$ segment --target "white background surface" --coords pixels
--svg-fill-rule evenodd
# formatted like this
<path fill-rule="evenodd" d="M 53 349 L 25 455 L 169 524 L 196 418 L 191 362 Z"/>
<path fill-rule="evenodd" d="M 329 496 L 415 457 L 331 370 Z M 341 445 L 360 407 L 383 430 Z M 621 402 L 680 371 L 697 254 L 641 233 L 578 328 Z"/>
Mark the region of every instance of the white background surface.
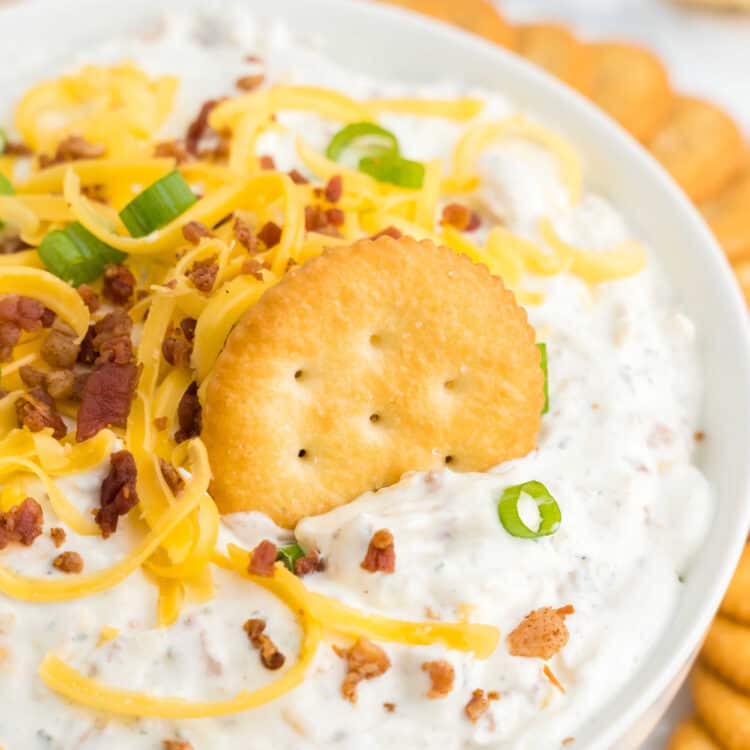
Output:
<path fill-rule="evenodd" d="M 657 52 L 668 65 L 674 86 L 682 92 L 706 97 L 719 104 L 733 114 L 750 134 L 750 14 L 713 11 L 680 5 L 664 0 L 495 0 L 505 15 L 514 21 L 553 19 L 564 23 L 586 38 L 605 38 L 637 41 Z M 653 737 L 641 750 L 665 750 L 673 725 L 690 710 L 689 698 L 684 690 Z"/>

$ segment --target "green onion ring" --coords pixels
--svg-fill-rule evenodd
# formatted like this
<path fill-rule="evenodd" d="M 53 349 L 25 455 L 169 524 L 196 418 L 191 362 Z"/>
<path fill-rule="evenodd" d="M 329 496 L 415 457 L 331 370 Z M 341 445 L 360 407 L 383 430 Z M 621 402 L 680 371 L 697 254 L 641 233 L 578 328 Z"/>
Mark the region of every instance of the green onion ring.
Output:
<path fill-rule="evenodd" d="M 359 164 L 359 170 L 381 182 L 389 183 L 402 187 L 414 189 L 421 189 L 424 179 L 425 169 L 423 164 L 396 156 L 386 155 L 377 157 L 364 157 Z"/>
<path fill-rule="evenodd" d="M 561 513 L 558 503 L 541 482 L 534 480 L 506 488 L 502 493 L 498 506 L 498 514 L 501 522 L 506 531 L 514 537 L 530 539 L 536 539 L 556 533 L 560 527 L 561 519 Z M 535 501 L 541 517 L 539 528 L 535 531 L 531 529 L 522 521 L 518 509 L 518 504 L 522 493 L 528 495 Z"/>
<path fill-rule="evenodd" d="M 544 405 L 541 413 L 546 414 L 549 410 L 549 390 L 548 367 L 547 348 L 545 343 L 537 343 L 537 346 L 540 352 L 540 362 L 541 368 L 544 374 Z"/>
<path fill-rule="evenodd" d="M 305 553 L 303 549 L 296 543 L 294 544 L 282 547 L 277 550 L 277 555 L 276 560 L 282 562 L 288 570 L 290 570 L 293 574 L 295 571 L 295 564 L 298 559 L 304 557 Z"/>
<path fill-rule="evenodd" d="M 358 163 L 365 156 L 398 156 L 400 152 L 398 142 L 394 134 L 372 122 L 356 122 L 345 126 L 334 135 L 327 148 L 326 155 L 330 160 L 338 162 L 349 161 L 353 165 Z"/>

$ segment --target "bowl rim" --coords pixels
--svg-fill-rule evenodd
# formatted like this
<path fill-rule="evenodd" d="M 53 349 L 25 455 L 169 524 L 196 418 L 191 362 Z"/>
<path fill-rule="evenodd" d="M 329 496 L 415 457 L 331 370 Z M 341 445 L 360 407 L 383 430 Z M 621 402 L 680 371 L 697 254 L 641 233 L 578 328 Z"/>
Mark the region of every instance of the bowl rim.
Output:
<path fill-rule="evenodd" d="M 654 159 L 618 125 L 579 94 L 511 52 L 481 38 L 437 20 L 417 15 L 404 9 L 361 0 L 275 0 L 269 15 L 267 0 L 234 0 L 232 5 L 248 8 L 257 15 L 280 17 L 293 29 L 316 32 L 332 40 L 343 30 L 366 34 L 390 32 L 384 47 L 395 58 L 393 40 L 409 35 L 425 48 L 435 45 L 456 58 L 493 68 L 490 78 L 512 99 L 546 123 L 551 118 L 538 112 L 554 113 L 556 107 L 570 121 L 556 128 L 570 136 L 572 122 L 586 133 L 602 140 L 628 170 L 644 175 L 644 185 L 671 210 L 671 220 L 679 222 L 695 256 L 692 260 L 705 275 L 714 300 L 722 301 L 722 321 L 732 335 L 734 347 L 733 374 L 726 387 L 735 389 L 740 401 L 731 414 L 731 428 L 738 433 L 744 464 L 737 461 L 731 483 L 736 492 L 733 518 L 724 520 L 724 543 L 712 576 L 695 574 L 706 587 L 703 600 L 682 633 L 664 633 L 654 648 L 670 650 L 663 668 L 639 686 L 634 683 L 643 667 L 601 707 L 593 721 L 592 736 L 576 746 L 593 750 L 613 748 L 673 687 L 695 654 L 726 589 L 743 549 L 750 521 L 750 430 L 742 425 L 750 425 L 750 328 L 745 304 L 726 259 L 700 215 L 684 193 Z M 227 8 L 220 0 L 136 0 L 121 4 L 114 0 L 28 0 L 0 8 L 0 39 L 7 34 L 9 43 L 0 53 L 0 84 L 11 81 L 15 63 L 13 42 L 23 38 L 23 29 L 35 24 L 35 39 L 47 39 L 38 29 L 40 23 L 53 29 L 67 17 L 75 16 L 78 29 L 70 29 L 81 40 L 95 35 L 94 28 L 111 28 L 112 33 L 123 33 L 140 18 L 173 8 L 222 12 Z M 43 57 L 47 63 L 73 45 L 73 38 L 66 45 L 58 38 Z M 615 704 L 622 693 L 631 693 L 624 706 Z M 529 106 L 527 92 L 538 104 Z M 635 218 L 623 210 L 629 223 Z M 703 362 L 702 371 L 711 363 Z M 325 21 L 334 17 L 336 24 Z"/>

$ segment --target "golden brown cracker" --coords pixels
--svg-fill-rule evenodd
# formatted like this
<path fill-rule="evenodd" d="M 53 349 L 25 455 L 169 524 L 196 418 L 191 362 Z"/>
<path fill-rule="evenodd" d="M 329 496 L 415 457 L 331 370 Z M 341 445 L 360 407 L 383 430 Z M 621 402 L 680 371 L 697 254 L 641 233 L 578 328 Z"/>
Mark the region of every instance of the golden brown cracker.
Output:
<path fill-rule="evenodd" d="M 700 205 L 700 209 L 730 261 L 736 261 L 750 258 L 750 159 L 746 158 L 746 166 L 733 181 L 714 197 Z"/>
<path fill-rule="evenodd" d="M 740 561 L 720 608 L 721 613 L 727 617 L 750 626 L 750 545 L 747 545 L 743 551 Z M 750 262 L 736 267 L 735 271 L 750 305 Z"/>
<path fill-rule="evenodd" d="M 694 669 L 690 679 L 690 690 L 699 716 L 708 731 L 727 750 L 750 750 L 750 696 L 737 691 L 725 683 L 704 665 L 699 663 Z"/>
<path fill-rule="evenodd" d="M 721 750 L 721 747 L 712 739 L 695 718 L 690 718 L 683 721 L 677 728 L 671 738 L 666 750 Z"/>
<path fill-rule="evenodd" d="M 700 202 L 708 199 L 720 192 L 741 169 L 745 155 L 745 149 L 741 133 L 735 121 L 719 108 L 707 102 L 696 98 L 683 96 L 677 98 L 669 117 L 648 143 L 650 151 L 672 175 L 693 201 Z"/>
<path fill-rule="evenodd" d="M 285 277 L 254 305 L 231 333 L 207 389 L 203 432 L 214 475 L 212 493 L 223 512 L 261 510 L 282 526 L 293 527 L 301 518 L 330 510 L 366 492 L 398 481 L 405 471 L 436 469 L 447 465 L 458 471 L 483 471 L 507 459 L 526 455 L 535 445 L 543 402 L 543 376 L 534 332 L 510 291 L 484 267 L 430 242 L 384 237 L 376 241 L 363 240 L 350 247 L 332 248 Z"/>
<path fill-rule="evenodd" d="M 516 43 L 515 50 L 522 56 L 538 65 L 567 84 L 583 92 L 588 89 L 590 78 L 590 68 L 587 48 L 573 34 L 570 30 L 559 24 L 544 23 L 523 25 L 516 28 Z"/>
<path fill-rule="evenodd" d="M 441 20 L 483 37 L 504 47 L 513 47 L 514 28 L 504 20 L 498 11 L 489 0 L 380 0 L 387 4 L 394 5 Z"/>
<path fill-rule="evenodd" d="M 715 619 L 708 633 L 700 656 L 708 666 L 725 680 L 741 690 L 750 692 L 750 628 L 720 616 Z"/>
<path fill-rule="evenodd" d="M 669 114 L 673 99 L 673 95 L 666 69 L 654 54 L 636 45 L 612 42 L 598 42 L 587 45 L 590 66 L 589 97 L 640 141 L 646 141 L 656 132 Z"/>

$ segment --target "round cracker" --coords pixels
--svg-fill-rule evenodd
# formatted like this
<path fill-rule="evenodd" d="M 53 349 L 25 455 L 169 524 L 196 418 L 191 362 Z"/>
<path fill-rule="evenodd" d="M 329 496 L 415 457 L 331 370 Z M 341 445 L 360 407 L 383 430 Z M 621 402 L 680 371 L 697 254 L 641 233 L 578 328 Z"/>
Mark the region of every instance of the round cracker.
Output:
<path fill-rule="evenodd" d="M 499 12 L 489 0 L 381 0 L 387 4 L 394 5 L 414 11 L 451 24 L 478 35 L 505 47 L 512 47 L 514 38 L 514 28 L 503 19 Z"/>
<path fill-rule="evenodd" d="M 732 182 L 718 194 L 699 207 L 727 256 L 733 262 L 750 258 L 750 159 L 746 158 L 744 168 Z"/>
<path fill-rule="evenodd" d="M 568 28 L 558 24 L 547 23 L 522 25 L 516 28 L 516 52 L 574 88 L 583 91 L 588 89 L 590 78 L 590 68 L 586 46 L 580 42 Z"/>
<path fill-rule="evenodd" d="M 743 551 L 740 561 L 720 608 L 722 614 L 745 625 L 750 626 L 750 545 L 747 545 Z M 750 262 L 741 267 L 735 268 L 742 288 L 750 305 Z"/>
<path fill-rule="evenodd" d="M 544 396 L 540 356 L 526 314 L 498 277 L 491 276 L 486 267 L 430 242 L 385 237 L 327 250 L 271 287 L 236 326 L 219 358 L 206 392 L 203 433 L 214 474 L 212 493 L 222 512 L 257 510 L 265 513 L 281 526 L 292 527 L 303 517 L 328 511 L 368 491 L 397 482 L 405 471 L 449 467 L 459 471 L 480 471 L 528 453 L 535 446 Z"/>
<path fill-rule="evenodd" d="M 702 664 L 698 664 L 694 669 L 690 681 L 690 690 L 699 716 L 709 732 L 727 750 L 748 750 L 750 746 L 750 697 L 735 690 L 724 682 Z"/>
<path fill-rule="evenodd" d="M 666 69 L 657 57 L 647 50 L 634 45 L 614 42 L 598 42 L 587 45 L 590 65 L 589 97 L 616 120 L 638 140 L 646 141 L 656 132 L 669 114 L 673 99 L 673 95 Z"/>
<path fill-rule="evenodd" d="M 750 692 L 750 628 L 734 622 L 720 616 L 714 620 L 706 638 L 701 654 L 703 661 L 712 669 L 725 680 L 741 690 Z"/>
<path fill-rule="evenodd" d="M 706 200 L 720 192 L 742 168 L 745 154 L 745 149 L 741 132 L 734 120 L 719 108 L 703 100 L 685 96 L 677 98 L 669 118 L 653 136 L 648 145 L 651 152 L 672 175 L 693 201 L 698 202 Z"/>
<path fill-rule="evenodd" d="M 688 718 L 679 725 L 672 736 L 666 750 L 721 750 L 721 747 L 712 739 L 695 718 Z"/>

